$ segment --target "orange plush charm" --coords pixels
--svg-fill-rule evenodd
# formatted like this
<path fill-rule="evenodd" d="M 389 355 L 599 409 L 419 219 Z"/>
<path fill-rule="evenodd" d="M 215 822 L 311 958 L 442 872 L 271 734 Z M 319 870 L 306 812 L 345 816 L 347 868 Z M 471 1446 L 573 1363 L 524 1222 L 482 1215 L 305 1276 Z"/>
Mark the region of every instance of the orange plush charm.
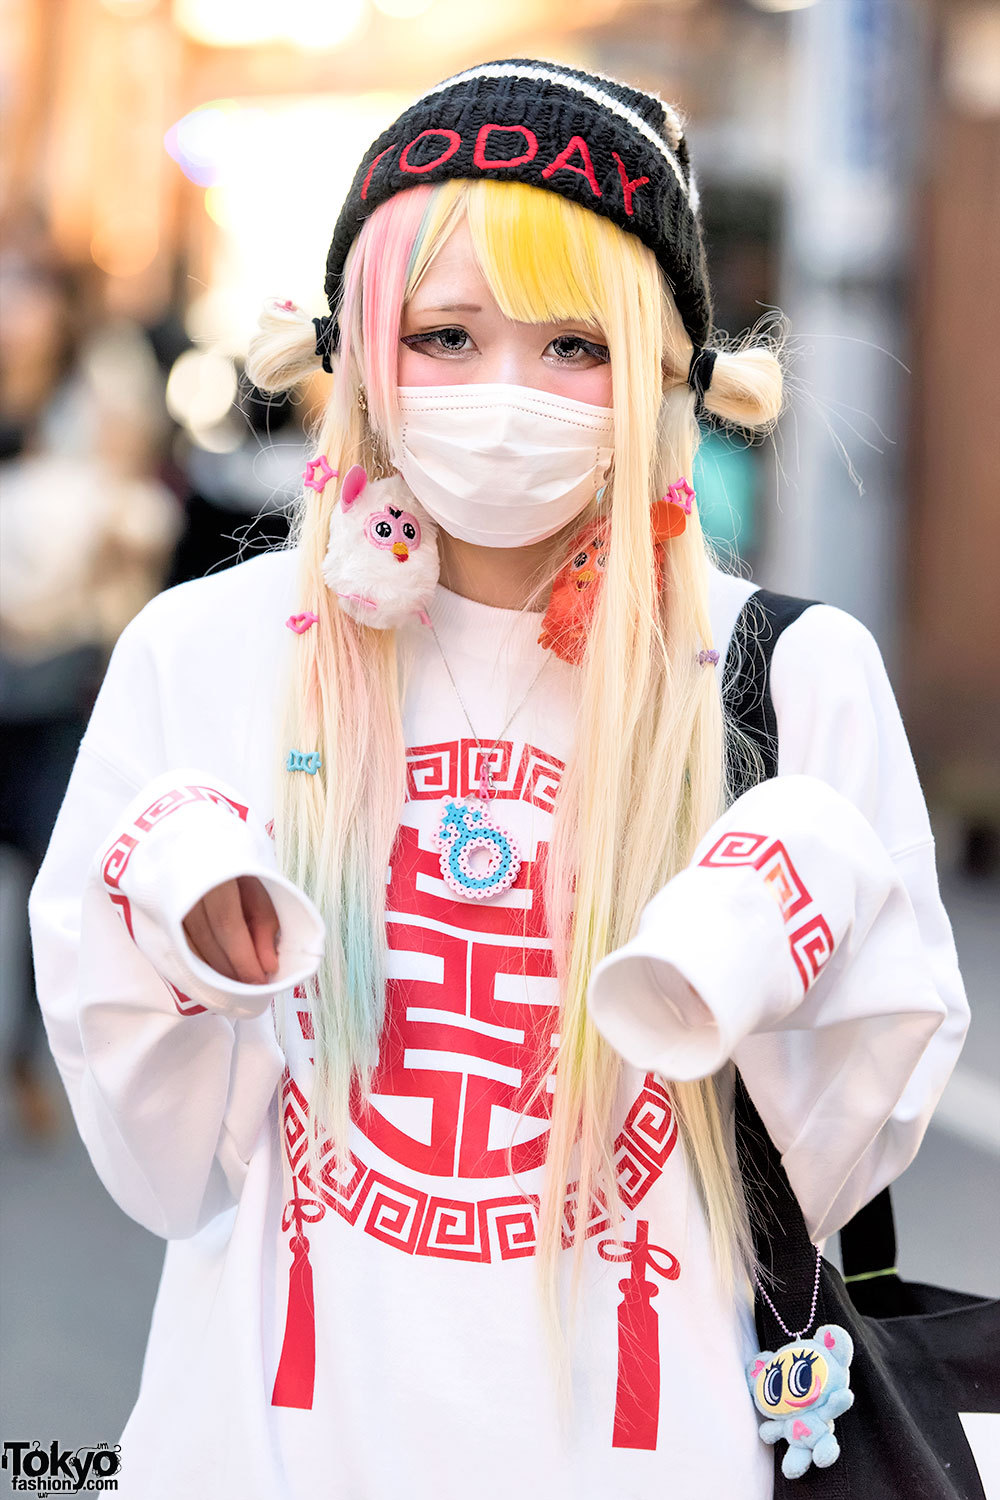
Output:
<path fill-rule="evenodd" d="M 582 659 L 599 587 L 606 564 L 610 525 L 610 515 L 596 520 L 577 534 L 572 544 L 570 558 L 555 578 L 548 607 L 544 616 L 538 643 L 571 664 L 579 664 Z"/>
<path fill-rule="evenodd" d="M 549 604 L 544 616 L 538 643 L 562 659 L 575 665 L 582 661 L 589 628 L 606 564 L 610 538 L 610 514 L 593 521 L 574 538 L 569 559 L 555 578 Z M 695 493 L 683 478 L 668 489 L 667 495 L 652 505 L 650 514 L 654 544 L 658 544 L 683 533 Z M 656 546 L 657 589 L 662 588 L 663 574 L 662 552 Z"/>

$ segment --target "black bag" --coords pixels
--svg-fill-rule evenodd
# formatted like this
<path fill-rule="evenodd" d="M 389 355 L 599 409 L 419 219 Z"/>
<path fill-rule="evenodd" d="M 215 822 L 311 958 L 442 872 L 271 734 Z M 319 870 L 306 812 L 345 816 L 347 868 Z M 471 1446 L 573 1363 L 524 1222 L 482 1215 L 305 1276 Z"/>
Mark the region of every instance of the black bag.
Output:
<path fill-rule="evenodd" d="M 779 1467 L 787 1445 L 775 1443 L 774 1500 L 987 1500 L 958 1412 L 1000 1413 L 1000 1301 L 902 1281 L 895 1270 L 895 1231 L 888 1187 L 840 1230 L 844 1274 L 822 1259 L 814 1327 L 833 1322 L 848 1330 L 855 1345 L 849 1376 L 855 1404 L 834 1423 L 841 1456 L 827 1469 L 811 1466 L 800 1478 L 786 1479 Z M 801 1329 L 809 1316 L 816 1274 L 816 1252 L 777 1152 L 738 1074 L 735 1099 L 736 1142 L 762 1279 L 786 1326 Z M 726 706 L 760 750 L 767 777 L 777 775 L 777 725 L 768 685 L 771 653 L 780 632 L 814 602 L 758 591 L 747 602 L 736 625 L 727 662 Z M 790 1340 L 758 1290 L 754 1315 L 761 1349 L 777 1349 Z M 746 790 L 753 780 L 745 775 L 737 790 Z"/>

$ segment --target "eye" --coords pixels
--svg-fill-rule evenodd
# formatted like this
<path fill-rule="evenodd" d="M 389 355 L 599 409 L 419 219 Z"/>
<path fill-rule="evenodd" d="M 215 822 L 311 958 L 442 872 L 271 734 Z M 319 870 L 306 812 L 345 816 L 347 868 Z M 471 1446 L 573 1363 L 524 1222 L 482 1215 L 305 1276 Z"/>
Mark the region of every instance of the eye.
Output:
<path fill-rule="evenodd" d="M 564 334 L 556 337 L 547 347 L 554 352 L 558 362 L 590 365 L 608 363 L 610 359 L 609 349 L 604 345 L 575 334 Z"/>
<path fill-rule="evenodd" d="M 808 1395 L 813 1383 L 813 1371 L 814 1355 L 807 1353 L 802 1355 L 794 1355 L 792 1363 L 788 1376 L 788 1394 L 798 1400 Z"/>
<path fill-rule="evenodd" d="M 588 554 L 585 550 L 575 555 L 572 561 L 572 566 L 577 569 L 584 567 L 588 560 Z"/>
<path fill-rule="evenodd" d="M 373 526 L 373 530 L 375 535 L 383 539 L 389 539 L 392 535 L 392 527 L 389 521 L 376 521 Z"/>
<path fill-rule="evenodd" d="M 606 566 L 607 560 L 607 555 L 601 552 L 596 559 L 596 565 L 603 570 Z"/>
<path fill-rule="evenodd" d="M 762 1387 L 762 1395 L 765 1402 L 775 1408 L 780 1403 L 782 1396 L 782 1367 L 777 1361 L 768 1368 Z"/>
<path fill-rule="evenodd" d="M 412 523 L 404 522 L 402 526 L 403 535 L 411 542 L 416 536 L 416 528 Z"/>
<path fill-rule="evenodd" d="M 409 348 L 415 348 L 431 355 L 450 355 L 468 352 L 474 347 L 468 331 L 456 326 L 449 327 L 403 336 L 400 341 Z"/>

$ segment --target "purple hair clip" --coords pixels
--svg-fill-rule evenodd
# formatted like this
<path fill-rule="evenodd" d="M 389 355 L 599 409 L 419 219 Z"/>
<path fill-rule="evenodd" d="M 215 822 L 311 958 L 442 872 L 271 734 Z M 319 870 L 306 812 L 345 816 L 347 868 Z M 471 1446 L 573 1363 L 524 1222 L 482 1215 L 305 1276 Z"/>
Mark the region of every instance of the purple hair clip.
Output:
<path fill-rule="evenodd" d="M 719 652 L 714 649 L 704 649 L 698 652 L 697 658 L 698 664 L 702 666 L 707 665 L 715 666 L 719 660 Z"/>

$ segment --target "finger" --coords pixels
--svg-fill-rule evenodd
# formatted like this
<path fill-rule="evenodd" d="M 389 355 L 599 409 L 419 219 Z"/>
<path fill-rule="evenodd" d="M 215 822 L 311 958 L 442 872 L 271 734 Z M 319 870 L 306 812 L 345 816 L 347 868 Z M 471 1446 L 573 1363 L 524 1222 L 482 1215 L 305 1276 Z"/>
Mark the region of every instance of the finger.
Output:
<path fill-rule="evenodd" d="M 182 924 L 189 944 L 195 954 L 210 967 L 229 979 L 236 978 L 225 954 L 214 937 L 202 902 L 199 902 L 188 914 Z"/>
<path fill-rule="evenodd" d="M 239 877 L 238 882 L 243 914 L 253 941 L 258 960 L 268 977 L 278 971 L 278 955 L 277 946 L 279 934 L 278 916 L 264 884 L 254 877 Z"/>
<path fill-rule="evenodd" d="M 249 984 L 264 984 L 266 976 L 257 956 L 252 938 L 243 915 L 239 889 L 236 880 L 231 880 L 209 891 L 202 900 L 216 941 L 223 950 L 237 980 Z"/>

